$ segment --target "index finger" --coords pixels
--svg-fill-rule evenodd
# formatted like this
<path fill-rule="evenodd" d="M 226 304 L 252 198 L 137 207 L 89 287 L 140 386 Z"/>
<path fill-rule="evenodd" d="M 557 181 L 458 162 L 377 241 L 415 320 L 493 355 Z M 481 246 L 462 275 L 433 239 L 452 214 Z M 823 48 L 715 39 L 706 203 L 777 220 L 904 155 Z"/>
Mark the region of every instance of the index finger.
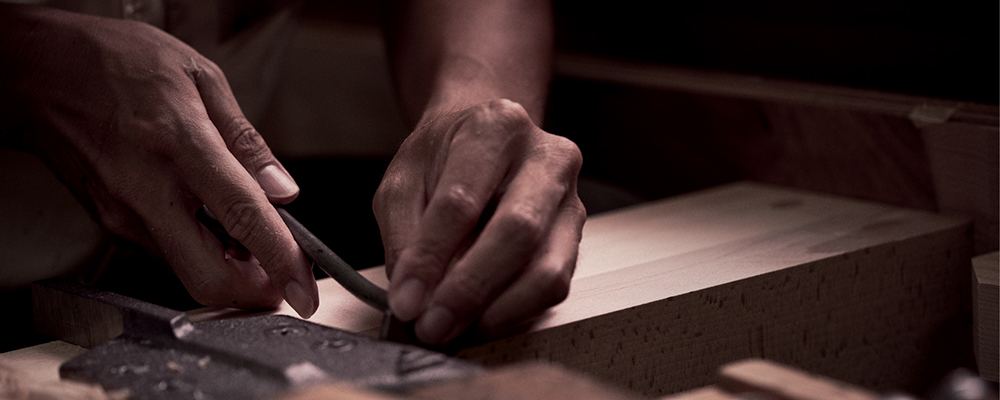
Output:
<path fill-rule="evenodd" d="M 203 152 L 202 159 L 213 160 L 212 168 L 199 168 L 196 162 L 184 164 L 193 191 L 219 220 L 230 235 L 244 245 L 258 260 L 274 286 L 300 316 L 309 317 L 318 308 L 318 291 L 309 263 L 269 200 L 286 203 L 295 198 L 298 188 L 241 112 L 221 71 L 208 60 L 205 65 L 193 66 L 191 73 L 211 124 L 208 142 L 193 147 Z M 261 175 L 271 177 L 259 183 Z"/>
<path fill-rule="evenodd" d="M 227 150 L 220 137 L 214 136 L 215 140 L 193 149 L 191 158 L 198 160 L 214 160 L 210 167 L 193 162 L 182 163 L 181 170 L 192 191 L 218 219 L 230 235 L 244 245 L 260 262 L 273 286 L 283 294 L 287 302 L 303 317 L 309 317 L 318 306 L 318 290 L 308 262 L 274 208 L 268 201 L 262 189 L 243 167 Z"/>

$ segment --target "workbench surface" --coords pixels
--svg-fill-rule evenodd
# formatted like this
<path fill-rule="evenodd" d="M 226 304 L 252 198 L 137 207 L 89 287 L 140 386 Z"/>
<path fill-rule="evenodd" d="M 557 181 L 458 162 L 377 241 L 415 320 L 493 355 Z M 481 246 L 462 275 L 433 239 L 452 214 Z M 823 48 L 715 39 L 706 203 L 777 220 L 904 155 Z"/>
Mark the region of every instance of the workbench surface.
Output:
<path fill-rule="evenodd" d="M 740 182 L 591 217 L 585 225 L 577 270 L 568 299 L 533 322 L 523 333 L 467 347 L 458 356 L 490 366 L 533 360 L 551 361 L 629 390 L 657 396 L 710 384 L 717 368 L 725 363 L 750 357 L 764 357 L 873 389 L 908 389 L 941 374 L 926 365 L 936 359 L 935 341 L 943 326 L 968 313 L 971 241 L 969 221 L 930 213 L 745 182 Z M 381 313 L 360 302 L 331 280 L 320 280 L 321 305 L 310 321 L 372 336 L 381 322 Z M 53 380 L 58 364 L 81 350 L 59 342 L 0 355 L 0 364 L 30 371 L 31 377 Z M 243 311 L 206 308 L 187 313 L 192 321 L 239 316 Z M 382 267 L 362 272 L 382 287 L 387 284 Z M 285 304 L 273 313 L 295 315 Z"/>

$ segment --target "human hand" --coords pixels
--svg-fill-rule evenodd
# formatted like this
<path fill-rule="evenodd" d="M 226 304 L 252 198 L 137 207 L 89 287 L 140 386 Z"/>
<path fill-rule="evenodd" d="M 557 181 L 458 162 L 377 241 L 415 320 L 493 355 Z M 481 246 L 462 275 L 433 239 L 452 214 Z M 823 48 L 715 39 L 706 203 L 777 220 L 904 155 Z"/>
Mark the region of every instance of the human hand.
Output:
<path fill-rule="evenodd" d="M 393 313 L 404 322 L 414 320 L 417 339 L 429 344 L 449 342 L 475 322 L 479 335 L 490 336 L 500 334 L 565 299 L 574 268 L 586 212 L 575 189 L 582 158 L 577 146 L 567 139 L 546 133 L 536 126 L 521 105 L 507 100 L 495 100 L 424 121 L 402 145 L 387 170 L 372 205 L 381 230 L 390 280 L 389 300 Z"/>
<path fill-rule="evenodd" d="M 270 202 L 285 204 L 296 198 L 299 189 L 240 110 L 219 67 L 177 39 L 147 24 L 100 18 L 35 7 L 13 7 L 2 10 L 8 26 L 0 50 L 9 73 L 2 83 L 4 107 L 0 117 L 16 130 L 26 132 L 22 141 L 40 155 L 107 229 L 164 257 L 195 300 L 203 304 L 249 308 L 275 307 L 284 297 L 301 316 L 311 315 L 318 306 L 318 296 L 310 265 Z M 251 256 L 224 246 L 194 215 L 205 204 L 232 236 L 250 250 Z"/>

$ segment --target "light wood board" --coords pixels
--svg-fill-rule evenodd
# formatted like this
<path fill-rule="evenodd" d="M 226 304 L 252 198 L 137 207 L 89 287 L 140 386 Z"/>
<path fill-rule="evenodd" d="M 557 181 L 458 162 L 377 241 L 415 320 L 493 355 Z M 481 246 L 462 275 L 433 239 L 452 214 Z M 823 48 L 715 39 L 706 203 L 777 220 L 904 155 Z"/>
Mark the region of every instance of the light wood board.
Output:
<path fill-rule="evenodd" d="M 727 364 L 719 369 L 719 384 L 689 391 L 661 398 L 660 400 L 730 400 L 753 399 L 792 400 L 877 400 L 883 398 L 877 394 L 866 389 L 803 371 L 763 359 L 748 359 Z"/>
<path fill-rule="evenodd" d="M 723 364 L 748 357 L 763 357 L 869 388 L 920 391 L 921 386 L 944 373 L 926 368 L 936 358 L 934 342 L 940 329 L 969 311 L 971 232 L 969 221 L 922 212 L 743 182 L 668 199 L 590 218 L 585 226 L 577 270 L 568 299 L 537 320 L 528 332 L 467 348 L 459 356 L 491 366 L 531 360 L 553 361 L 590 376 L 652 397 L 708 385 L 715 370 Z M 332 281 L 321 281 L 321 305 L 312 322 L 373 334 L 381 321 L 379 313 L 347 294 Z M 364 273 L 385 285 L 384 270 L 374 269 Z M 204 311 L 192 318 L 213 317 L 221 311 Z M 287 306 L 278 312 L 292 313 Z"/>

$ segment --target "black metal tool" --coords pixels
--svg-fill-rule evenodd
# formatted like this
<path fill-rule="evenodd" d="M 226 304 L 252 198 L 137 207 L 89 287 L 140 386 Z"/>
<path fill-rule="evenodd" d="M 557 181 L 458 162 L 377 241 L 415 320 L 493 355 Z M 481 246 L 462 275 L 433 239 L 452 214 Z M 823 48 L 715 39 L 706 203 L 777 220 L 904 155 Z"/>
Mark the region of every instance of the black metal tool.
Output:
<path fill-rule="evenodd" d="M 377 340 L 287 316 L 258 316 L 212 321 L 190 322 L 183 313 L 134 299 L 84 286 L 71 281 L 57 279 L 37 282 L 40 286 L 111 306 L 119 311 L 122 334 L 63 364 L 60 368 L 62 378 L 98 383 L 110 390 L 128 389 L 132 397 L 139 399 L 251 399 L 263 397 L 319 380 L 330 379 L 376 389 L 399 391 L 417 385 L 470 376 L 481 371 L 480 367 L 419 347 Z"/>
<path fill-rule="evenodd" d="M 415 336 L 412 322 L 403 322 L 397 319 L 392 313 L 388 303 L 386 290 L 377 286 L 362 276 L 292 216 L 288 211 L 281 207 L 276 207 L 277 211 L 292 233 L 293 237 L 313 263 L 335 280 L 351 293 L 364 302 L 385 313 L 378 338 L 404 343 L 421 345 Z"/>
<path fill-rule="evenodd" d="M 310 260 L 324 272 L 339 283 L 346 289 L 364 302 L 381 311 L 389 311 L 387 292 L 362 276 L 299 222 L 286 210 L 282 207 L 276 206 L 276 210 L 289 229 L 293 237 Z M 199 221 L 215 234 L 217 238 L 227 246 L 236 248 L 240 251 L 249 252 L 239 242 L 228 234 L 223 226 L 211 212 L 203 205 L 196 214 Z"/>
<path fill-rule="evenodd" d="M 307 229 L 286 210 L 281 207 L 276 207 L 280 216 L 288 227 L 293 237 L 312 262 L 351 293 L 366 303 L 379 310 L 385 312 L 389 311 L 386 291 L 377 286 L 361 275 Z"/>
<path fill-rule="evenodd" d="M 276 206 L 277 211 L 289 229 L 294 239 L 313 264 L 318 267 L 356 297 L 371 306 L 385 313 L 380 332 L 380 339 L 388 339 L 404 343 L 419 344 L 413 333 L 413 324 L 400 321 L 394 317 L 388 304 L 387 292 L 362 276 L 282 207 Z M 197 213 L 197 218 L 227 246 L 249 253 L 238 241 L 229 235 L 221 224 L 204 205 Z"/>

